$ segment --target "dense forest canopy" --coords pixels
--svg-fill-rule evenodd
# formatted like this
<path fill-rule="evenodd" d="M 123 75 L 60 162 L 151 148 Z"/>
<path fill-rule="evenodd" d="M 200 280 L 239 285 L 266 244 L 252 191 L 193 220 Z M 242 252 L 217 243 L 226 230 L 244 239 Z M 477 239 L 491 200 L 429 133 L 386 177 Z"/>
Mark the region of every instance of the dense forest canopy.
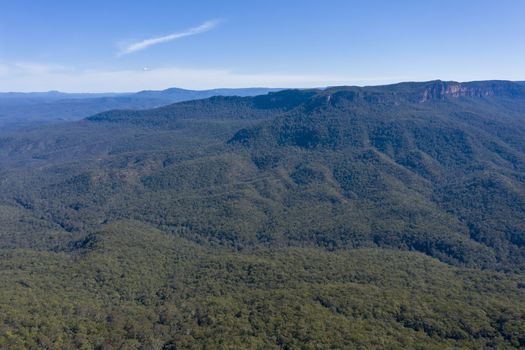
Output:
<path fill-rule="evenodd" d="M 525 97 L 525 85 L 499 80 L 465 83 L 435 81 L 371 87 L 336 87 L 324 89 L 287 90 L 256 96 L 218 96 L 143 110 L 110 110 L 79 121 L 0 134 L 0 273 L 4 282 L 0 288 L 0 345 L 4 348 L 196 349 L 200 348 L 355 349 L 511 349 L 525 347 Z"/>

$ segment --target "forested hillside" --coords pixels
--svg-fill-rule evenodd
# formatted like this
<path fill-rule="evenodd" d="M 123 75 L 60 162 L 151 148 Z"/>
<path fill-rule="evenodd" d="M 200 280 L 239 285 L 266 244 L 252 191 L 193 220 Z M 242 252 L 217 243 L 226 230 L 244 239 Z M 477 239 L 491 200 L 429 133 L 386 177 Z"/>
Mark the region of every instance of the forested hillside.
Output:
<path fill-rule="evenodd" d="M 0 344 L 6 348 L 184 349 L 188 348 L 375 349 L 509 349 L 525 347 L 525 87 L 515 82 L 497 81 L 463 83 L 435 81 L 372 87 L 337 87 L 320 90 L 288 90 L 252 97 L 214 97 L 139 111 L 115 110 L 98 114 L 81 121 L 0 135 L 0 272 L 6 282 L 0 288 Z"/>
<path fill-rule="evenodd" d="M 204 348 L 313 349 L 465 349 L 509 349 L 524 347 L 525 277 L 455 268 L 418 253 L 375 249 L 362 249 L 329 253 L 323 250 L 302 248 L 259 249 L 251 252 L 234 252 L 227 250 L 206 248 L 136 222 L 118 221 L 75 244 L 72 251 L 52 252 L 29 250 L 4 250 L 1 256 L 0 319 L 0 346 L 6 349 L 78 348 L 83 349 L 200 349 Z"/>

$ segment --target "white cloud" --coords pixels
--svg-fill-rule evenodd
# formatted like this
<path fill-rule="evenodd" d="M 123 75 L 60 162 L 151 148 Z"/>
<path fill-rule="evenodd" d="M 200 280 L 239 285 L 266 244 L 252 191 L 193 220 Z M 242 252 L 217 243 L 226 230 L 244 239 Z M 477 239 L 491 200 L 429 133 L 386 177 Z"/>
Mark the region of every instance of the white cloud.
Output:
<path fill-rule="evenodd" d="M 114 70 L 89 69 L 85 70 L 78 70 L 58 65 L 21 62 L 10 65 L 6 65 L 4 74 L 0 64 L 0 91 L 40 91 L 57 90 L 69 92 L 130 92 L 148 89 L 156 90 L 174 87 L 179 87 L 191 89 L 203 89 L 223 87 L 295 87 L 300 88 L 342 85 L 353 85 L 380 84 L 401 81 L 402 77 L 351 77 L 324 75 L 306 74 L 256 73 L 241 73 L 225 69 L 191 69 L 175 67 L 168 67 L 131 70 L 130 69 Z"/>
<path fill-rule="evenodd" d="M 206 32 L 216 27 L 220 23 L 216 20 L 208 21 L 196 27 L 188 29 L 184 31 L 164 36 L 153 38 L 146 39 L 129 45 L 124 48 L 120 51 L 119 55 L 124 55 L 139 51 L 151 46 L 176 40 L 181 38 L 198 34 Z"/>

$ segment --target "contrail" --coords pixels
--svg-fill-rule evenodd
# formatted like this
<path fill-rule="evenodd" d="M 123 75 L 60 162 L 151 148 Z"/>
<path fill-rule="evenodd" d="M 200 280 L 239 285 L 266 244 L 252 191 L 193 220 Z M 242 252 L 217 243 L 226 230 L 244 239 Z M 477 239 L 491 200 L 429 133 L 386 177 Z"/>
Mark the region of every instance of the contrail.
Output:
<path fill-rule="evenodd" d="M 160 37 L 154 38 L 146 39 L 142 41 L 134 43 L 121 50 L 120 55 L 124 55 L 145 49 L 150 46 L 168 42 L 176 40 L 181 38 L 198 34 L 206 32 L 214 28 L 218 25 L 219 21 L 215 20 L 211 21 L 207 21 L 200 25 L 196 27 L 188 29 L 188 30 Z"/>

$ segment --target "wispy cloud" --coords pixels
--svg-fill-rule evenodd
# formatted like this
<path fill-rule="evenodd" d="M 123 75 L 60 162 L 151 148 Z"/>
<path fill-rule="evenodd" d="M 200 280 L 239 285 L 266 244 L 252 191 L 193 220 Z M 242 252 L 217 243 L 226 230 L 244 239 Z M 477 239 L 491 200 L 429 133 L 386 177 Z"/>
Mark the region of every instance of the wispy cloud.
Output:
<path fill-rule="evenodd" d="M 13 81 L 19 79 L 23 80 L 30 77 L 34 80 L 46 79 L 46 77 L 58 74 L 71 74 L 74 70 L 67 66 L 55 64 L 40 63 L 21 61 L 16 61 L 18 62 L 6 63 L 0 62 L 0 85 L 7 81 Z"/>
<path fill-rule="evenodd" d="M 19 74 L 23 74 L 42 75 L 53 73 L 63 72 L 71 70 L 69 67 L 62 65 L 55 64 L 39 63 L 19 61 L 11 65 L 10 70 Z"/>
<path fill-rule="evenodd" d="M 126 69 L 116 70 L 94 69 L 77 69 L 55 65 L 25 62 L 21 63 L 0 65 L 0 91 L 37 91 L 60 90 L 70 92 L 125 92 L 143 90 L 155 90 L 173 87 L 180 87 L 194 89 L 204 89 L 222 87 L 229 87 L 233 88 L 261 86 L 286 88 L 291 87 L 303 88 L 342 85 L 372 85 L 395 82 L 410 79 L 406 77 L 369 77 L 329 75 L 321 74 L 300 74 L 273 72 L 241 73 L 227 69 L 207 68 L 196 69 L 176 67 L 155 67 L 145 70 L 141 68 L 134 70 Z"/>
<path fill-rule="evenodd" d="M 168 35 L 159 37 L 146 39 L 138 42 L 133 43 L 129 45 L 124 48 L 119 52 L 119 56 L 129 54 L 138 51 L 143 50 L 151 46 L 172 41 L 185 37 L 195 35 L 209 31 L 214 28 L 219 24 L 219 20 L 214 20 L 210 21 L 207 21 L 196 27 L 191 28 L 181 32 L 175 33 Z"/>

